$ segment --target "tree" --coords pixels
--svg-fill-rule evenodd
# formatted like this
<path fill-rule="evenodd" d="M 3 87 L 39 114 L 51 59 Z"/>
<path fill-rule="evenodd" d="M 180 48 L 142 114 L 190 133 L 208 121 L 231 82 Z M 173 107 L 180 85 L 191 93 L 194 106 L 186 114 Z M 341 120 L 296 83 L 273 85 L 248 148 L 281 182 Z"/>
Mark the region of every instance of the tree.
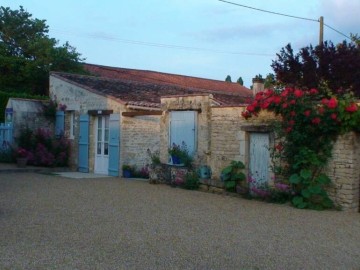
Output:
<path fill-rule="evenodd" d="M 276 82 L 275 79 L 275 75 L 272 73 L 271 73 L 267 74 L 267 75 L 264 82 L 264 88 L 266 89 L 273 88 L 271 87 L 275 86 Z"/>
<path fill-rule="evenodd" d="M 289 44 L 277 54 L 278 59 L 273 61 L 271 65 L 276 75 L 277 80 L 284 84 L 301 87 L 313 88 L 317 88 L 321 89 L 321 85 L 326 84 L 335 94 L 342 95 L 344 92 L 353 91 L 359 98 L 360 94 L 360 44 L 348 43 L 345 41 L 335 46 L 330 42 L 325 42 L 321 45 L 315 47 L 311 46 L 303 47 L 296 55 Z"/>
<path fill-rule="evenodd" d="M 225 79 L 226 82 L 232 82 L 231 77 L 232 76 L 228 75 L 227 76 Z"/>
<path fill-rule="evenodd" d="M 79 58 L 81 55 L 67 42 L 61 46 L 58 46 L 58 41 L 48 36 L 48 27 L 45 20 L 34 19 L 31 14 L 26 11 L 21 5 L 19 10 L 12 10 L 7 7 L 0 7 L 0 89 L 25 92 L 45 95 L 48 91 L 49 71 L 60 71 L 85 73 L 81 63 L 84 59 Z"/>
<path fill-rule="evenodd" d="M 242 77 L 239 77 L 237 81 L 237 83 L 238 83 L 243 86 L 244 83 Z"/>

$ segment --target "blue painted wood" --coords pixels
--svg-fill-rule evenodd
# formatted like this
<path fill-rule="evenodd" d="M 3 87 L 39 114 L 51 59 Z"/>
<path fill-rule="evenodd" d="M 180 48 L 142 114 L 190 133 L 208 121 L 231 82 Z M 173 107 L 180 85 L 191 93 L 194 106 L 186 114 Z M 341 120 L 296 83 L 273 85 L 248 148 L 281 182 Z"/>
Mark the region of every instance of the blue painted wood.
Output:
<path fill-rule="evenodd" d="M 196 126 L 197 112 L 193 111 L 172 111 L 170 118 L 170 145 L 174 144 L 180 145 L 184 142 L 187 146 L 190 155 L 194 154 L 196 150 Z"/>
<path fill-rule="evenodd" d="M 12 143 L 13 143 L 13 128 L 12 123 L 0 123 L 0 150 L 4 150 L 10 148 Z"/>
<path fill-rule="evenodd" d="M 78 171 L 83 172 L 89 172 L 89 115 L 87 114 L 85 115 L 80 115 L 80 120 L 79 118 L 80 124 L 79 147 L 79 151 L 78 162 L 79 160 L 78 167 Z"/>
<path fill-rule="evenodd" d="M 253 181 L 251 185 L 260 186 L 266 184 L 269 180 L 269 163 L 270 159 L 269 148 L 269 133 L 250 133 L 250 145 L 249 149 L 250 154 L 249 167 L 250 175 Z"/>
<path fill-rule="evenodd" d="M 65 122 L 65 115 L 64 111 L 58 111 L 56 112 L 55 127 L 55 136 L 59 137 L 63 135 L 64 134 Z"/>
<path fill-rule="evenodd" d="M 112 114 L 110 115 L 109 124 L 109 159 L 108 174 L 112 176 L 119 176 L 119 172 L 120 152 L 120 114 Z"/>

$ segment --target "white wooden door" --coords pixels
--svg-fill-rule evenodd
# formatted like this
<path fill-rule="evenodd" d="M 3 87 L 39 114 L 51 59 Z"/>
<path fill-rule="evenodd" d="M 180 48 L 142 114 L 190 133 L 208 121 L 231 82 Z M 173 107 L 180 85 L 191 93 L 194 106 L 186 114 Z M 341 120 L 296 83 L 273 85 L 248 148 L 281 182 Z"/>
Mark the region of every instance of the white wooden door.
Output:
<path fill-rule="evenodd" d="M 250 151 L 249 170 L 250 176 L 253 181 L 250 186 L 254 185 L 259 186 L 266 184 L 269 180 L 269 161 L 270 157 L 269 150 L 269 133 L 250 133 Z"/>
<path fill-rule="evenodd" d="M 96 132 L 95 137 L 96 138 L 95 143 L 96 143 L 95 148 L 95 166 L 94 171 L 95 173 L 104 174 L 108 174 L 109 158 L 109 116 L 98 116 L 96 120 L 95 131 Z"/>

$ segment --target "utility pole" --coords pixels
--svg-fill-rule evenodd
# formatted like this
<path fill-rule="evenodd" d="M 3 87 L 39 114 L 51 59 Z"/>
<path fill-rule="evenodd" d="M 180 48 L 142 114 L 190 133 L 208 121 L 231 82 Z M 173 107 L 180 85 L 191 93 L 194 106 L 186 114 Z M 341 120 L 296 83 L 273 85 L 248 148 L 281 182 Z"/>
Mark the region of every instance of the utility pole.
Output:
<path fill-rule="evenodd" d="M 322 45 L 323 43 L 323 39 L 324 31 L 323 33 L 324 27 L 324 19 L 322 15 L 319 20 L 320 24 L 320 28 L 319 39 L 319 45 Z"/>

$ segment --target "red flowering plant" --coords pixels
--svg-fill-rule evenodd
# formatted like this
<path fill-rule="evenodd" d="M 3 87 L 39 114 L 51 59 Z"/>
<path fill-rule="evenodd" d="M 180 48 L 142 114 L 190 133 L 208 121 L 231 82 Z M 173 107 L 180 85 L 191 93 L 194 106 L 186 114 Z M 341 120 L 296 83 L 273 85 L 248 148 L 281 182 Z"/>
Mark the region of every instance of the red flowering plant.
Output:
<path fill-rule="evenodd" d="M 19 147 L 16 152 L 16 157 L 19 158 L 27 158 L 28 156 L 28 151 L 26 149 Z"/>
<path fill-rule="evenodd" d="M 275 113 L 279 120 L 273 124 L 277 139 L 282 144 L 276 144 L 273 150 L 280 165 L 274 172 L 280 174 L 291 183 L 294 193 L 292 203 L 299 208 L 321 209 L 334 207 L 324 188 L 330 183 L 330 179 L 322 171 L 331 156 L 333 144 L 339 135 L 349 131 L 359 129 L 360 110 L 351 93 L 338 97 L 330 95 L 325 96 L 316 89 L 307 90 L 290 88 L 286 88 L 282 90 L 266 90 L 257 94 L 253 102 L 247 106 L 246 110 L 241 115 L 246 119 L 258 115 L 259 111 L 266 110 Z"/>

